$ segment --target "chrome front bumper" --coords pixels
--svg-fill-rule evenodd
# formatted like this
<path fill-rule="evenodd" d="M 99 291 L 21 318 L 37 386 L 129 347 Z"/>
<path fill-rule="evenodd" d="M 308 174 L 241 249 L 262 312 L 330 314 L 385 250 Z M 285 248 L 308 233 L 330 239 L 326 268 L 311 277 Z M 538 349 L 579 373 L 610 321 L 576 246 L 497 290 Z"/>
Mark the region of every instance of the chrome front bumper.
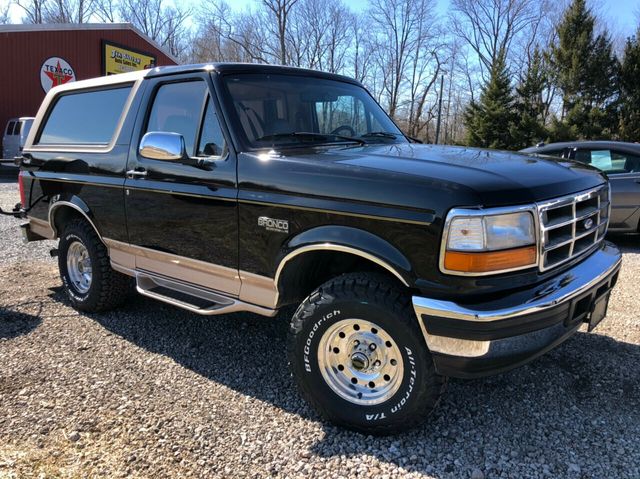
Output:
<path fill-rule="evenodd" d="M 413 306 L 428 347 L 434 356 L 437 369 L 443 374 L 459 377 L 473 377 L 497 373 L 525 363 L 554 347 L 575 332 L 583 322 L 588 321 L 593 303 L 608 294 L 616 281 L 621 264 L 621 252 L 611 243 L 604 243 L 601 247 L 574 267 L 531 289 L 517 292 L 495 300 L 471 305 L 414 296 Z"/>

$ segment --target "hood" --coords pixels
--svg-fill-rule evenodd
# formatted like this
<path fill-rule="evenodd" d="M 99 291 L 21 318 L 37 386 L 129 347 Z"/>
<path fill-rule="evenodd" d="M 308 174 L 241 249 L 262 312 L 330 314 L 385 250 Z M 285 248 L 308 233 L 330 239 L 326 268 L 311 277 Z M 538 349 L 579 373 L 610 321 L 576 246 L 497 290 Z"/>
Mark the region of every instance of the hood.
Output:
<path fill-rule="evenodd" d="M 491 207 L 527 204 L 566 195 L 597 186 L 607 181 L 598 171 L 585 165 L 565 160 L 555 160 L 516 153 L 468 148 L 414 144 L 388 144 L 340 148 L 285 149 L 262 154 L 242 153 L 238 161 L 238 174 L 241 190 L 267 192 L 285 195 L 287 201 L 300 201 L 301 197 L 332 201 L 343 201 L 433 213 L 442 217 L 450 207 Z M 331 203 L 323 204 L 322 208 L 333 207 Z"/>
<path fill-rule="evenodd" d="M 474 192 L 482 206 L 499 206 L 528 203 L 552 198 L 594 187 L 607 181 L 598 170 L 582 163 L 561 159 L 544 158 L 520 153 L 460 147 L 414 144 L 390 144 L 392 145 L 369 146 L 330 152 L 335 162 L 368 170 L 376 170 L 399 178 L 409 176 L 423 178 L 431 182 L 441 183 L 456 190 L 469 189 Z"/>

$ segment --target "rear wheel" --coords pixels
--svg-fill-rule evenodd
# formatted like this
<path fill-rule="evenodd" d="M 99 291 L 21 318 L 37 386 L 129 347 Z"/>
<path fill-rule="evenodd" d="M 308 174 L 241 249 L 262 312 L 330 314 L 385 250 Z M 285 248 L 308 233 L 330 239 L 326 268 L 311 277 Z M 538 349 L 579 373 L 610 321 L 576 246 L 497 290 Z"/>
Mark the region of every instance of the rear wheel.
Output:
<path fill-rule="evenodd" d="M 111 268 L 107 249 L 98 236 L 92 226 L 83 220 L 73 220 L 66 225 L 61 236 L 58 251 L 58 262 L 60 274 L 66 294 L 75 308 L 82 311 L 91 312 L 97 312 L 112 309 L 121 304 L 132 290 L 132 282 L 129 277 L 117 272 Z"/>
<path fill-rule="evenodd" d="M 411 307 L 410 298 L 385 277 L 372 274 L 347 274 L 325 283 L 308 297 L 297 310 L 292 320 L 289 344 L 290 364 L 303 396 L 323 416 L 332 422 L 364 433 L 389 434 L 406 430 L 423 422 L 437 404 L 445 388 L 446 380 L 435 372 L 434 365 Z"/>

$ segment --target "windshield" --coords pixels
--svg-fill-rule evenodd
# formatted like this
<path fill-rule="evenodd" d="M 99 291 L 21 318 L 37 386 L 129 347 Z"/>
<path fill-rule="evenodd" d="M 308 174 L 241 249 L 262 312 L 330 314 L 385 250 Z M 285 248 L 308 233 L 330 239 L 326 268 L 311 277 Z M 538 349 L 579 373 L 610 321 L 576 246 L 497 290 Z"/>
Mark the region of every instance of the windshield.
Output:
<path fill-rule="evenodd" d="M 355 144 L 408 142 L 405 137 L 364 88 L 350 83 L 306 76 L 279 74 L 235 74 L 223 76 L 232 101 L 235 113 L 249 145 L 254 149 L 272 146 L 291 146 L 334 143 Z"/>

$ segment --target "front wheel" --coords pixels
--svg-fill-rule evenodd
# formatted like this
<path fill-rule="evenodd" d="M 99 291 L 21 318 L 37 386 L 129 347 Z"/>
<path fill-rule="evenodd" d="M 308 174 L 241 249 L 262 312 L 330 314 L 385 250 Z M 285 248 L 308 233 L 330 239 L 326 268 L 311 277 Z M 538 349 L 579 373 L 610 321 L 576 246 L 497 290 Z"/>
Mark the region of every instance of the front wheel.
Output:
<path fill-rule="evenodd" d="M 435 372 L 434 365 L 411 307 L 410 298 L 385 277 L 372 274 L 346 274 L 326 283 L 311 294 L 299 307 L 292 320 L 289 344 L 290 363 L 302 394 L 319 413 L 333 423 L 365 433 L 388 434 L 399 432 L 415 426 L 424 421 L 437 404 L 445 388 L 446 380 Z"/>

